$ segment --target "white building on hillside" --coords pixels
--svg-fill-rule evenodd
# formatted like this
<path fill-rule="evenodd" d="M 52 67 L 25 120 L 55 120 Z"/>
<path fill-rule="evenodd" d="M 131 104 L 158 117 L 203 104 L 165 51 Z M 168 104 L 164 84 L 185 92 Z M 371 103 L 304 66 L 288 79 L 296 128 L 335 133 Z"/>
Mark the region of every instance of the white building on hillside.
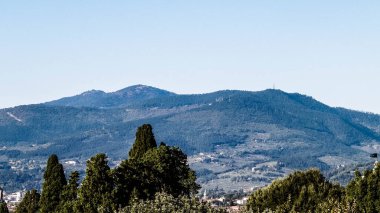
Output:
<path fill-rule="evenodd" d="M 8 194 L 7 193 L 4 197 L 5 202 L 7 202 L 9 204 L 17 204 L 21 202 L 24 195 L 24 192 L 23 191 L 19 191 L 14 193 Z"/>

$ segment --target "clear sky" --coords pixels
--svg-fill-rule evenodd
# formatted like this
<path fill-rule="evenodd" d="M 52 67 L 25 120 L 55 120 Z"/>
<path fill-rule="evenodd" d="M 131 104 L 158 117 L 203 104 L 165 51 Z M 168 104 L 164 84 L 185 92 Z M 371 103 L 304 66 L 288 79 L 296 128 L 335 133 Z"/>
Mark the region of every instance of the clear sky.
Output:
<path fill-rule="evenodd" d="M 289 92 L 297 92 L 309 95 L 329 105 L 380 113 L 380 1 L 334 0 L 189 0 L 151 0 L 112 0 L 108 1 L 86 0 L 35 0 L 0 1 L 0 108 L 24 104 L 37 103 L 77 94 L 92 89 L 112 91 L 136 84 L 146 84 L 179 93 L 204 93 L 224 89 L 237 89 L 255 91 L 274 87 Z"/>

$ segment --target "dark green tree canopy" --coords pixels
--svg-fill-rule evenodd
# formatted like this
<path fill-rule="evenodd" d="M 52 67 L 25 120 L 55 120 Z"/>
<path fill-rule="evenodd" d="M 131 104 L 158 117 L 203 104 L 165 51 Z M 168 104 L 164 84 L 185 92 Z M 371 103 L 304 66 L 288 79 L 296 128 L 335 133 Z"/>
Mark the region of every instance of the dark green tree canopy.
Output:
<path fill-rule="evenodd" d="M 77 189 L 79 185 L 79 172 L 77 171 L 75 171 L 71 173 L 70 178 L 67 185 L 63 187 L 65 188 L 64 189 L 62 193 L 62 200 L 65 201 L 69 201 L 76 200 L 77 198 Z"/>
<path fill-rule="evenodd" d="M 195 172 L 191 170 L 187 162 L 187 156 L 178 148 L 165 145 L 165 143 L 161 143 L 159 147 L 156 147 L 151 125 L 144 125 L 138 128 L 136 136 L 136 141 L 130 153 L 131 158 L 125 160 L 117 167 L 113 170 L 114 186 L 114 193 L 116 202 L 123 207 L 129 204 L 135 199 L 153 199 L 156 193 L 161 192 L 167 193 L 175 197 L 182 196 L 189 196 L 196 193 L 200 187 L 196 182 L 196 177 Z M 132 153 L 139 153 L 137 154 L 131 154 Z"/>
<path fill-rule="evenodd" d="M 58 157 L 54 154 L 49 157 L 47 164 L 46 170 L 44 174 L 44 180 L 41 197 L 40 202 L 40 212 L 44 213 L 45 212 L 52 212 L 56 211 L 58 206 L 60 202 L 61 194 L 63 188 L 66 184 L 66 180 L 62 164 L 59 164 Z"/>
<path fill-rule="evenodd" d="M 111 170 L 108 164 L 107 156 L 102 153 L 96 155 L 87 161 L 86 175 L 83 180 L 81 185 L 78 184 L 79 178 L 79 172 L 72 172 L 68 183 L 66 183 L 62 165 L 60 164 L 56 155 L 50 156 L 44 176 L 43 190 L 41 198 L 35 199 L 35 193 L 33 198 L 30 191 L 20 205 L 20 212 L 26 212 L 26 210 L 34 212 L 59 212 L 63 213 L 80 212 L 90 213 L 105 212 L 116 212 L 125 207 L 141 200 L 150 200 L 155 198 L 156 194 L 162 192 L 174 197 L 176 199 L 180 197 L 186 197 L 190 199 L 190 196 L 196 194 L 200 187 L 196 182 L 196 177 L 195 172 L 191 170 L 187 162 L 187 157 L 179 148 L 168 146 L 162 143 L 157 147 L 152 130 L 152 128 L 148 123 L 138 128 L 136 135 L 136 141 L 129 153 L 130 158 L 124 161 L 118 166 Z M 36 199 L 37 203 L 33 203 Z"/>
<path fill-rule="evenodd" d="M 157 147 L 157 146 L 154 135 L 152 130 L 152 126 L 149 124 L 144 124 L 137 129 L 135 142 L 129 152 L 129 159 L 138 159 L 143 157 L 146 152 L 150 149 Z"/>
<path fill-rule="evenodd" d="M 75 171 L 71 173 L 70 178 L 66 186 L 64 186 L 61 196 L 61 198 L 59 206 L 59 212 L 66 213 L 76 212 L 76 209 L 79 204 L 78 200 L 79 172 Z"/>
<path fill-rule="evenodd" d="M 144 156 L 142 160 L 145 165 L 148 165 L 152 172 L 154 170 L 156 182 L 155 185 L 159 187 L 158 191 L 167 193 L 177 197 L 181 195 L 187 195 L 196 194 L 200 187 L 196 182 L 196 177 L 195 173 L 189 166 L 187 162 L 187 156 L 177 147 L 166 146 L 163 142 L 158 148 L 149 150 Z"/>
<path fill-rule="evenodd" d="M 346 189 L 347 195 L 347 199 L 351 202 L 355 201 L 357 205 L 361 212 L 380 212 L 380 189 L 379 191 L 380 183 L 380 165 L 378 162 L 372 170 L 368 170 L 361 173 L 358 171 L 355 172 L 355 176 L 353 180 L 347 185 Z"/>
<path fill-rule="evenodd" d="M 228 211 L 222 208 L 218 209 L 218 208 L 211 207 L 210 203 L 200 201 L 199 199 L 193 197 L 183 196 L 175 197 L 169 194 L 165 193 L 156 193 L 154 197 L 150 200 L 140 200 L 133 203 L 131 205 L 121 209 L 120 213 L 140 213 L 144 212 L 149 213 L 193 213 L 227 213 Z"/>
<path fill-rule="evenodd" d="M 338 185 L 332 184 L 326 180 L 319 170 L 311 169 L 304 172 L 297 171 L 283 179 L 275 181 L 270 185 L 255 192 L 251 195 L 248 201 L 248 207 L 251 211 L 256 212 L 260 211 L 261 212 L 267 209 L 276 210 L 280 209 L 286 212 L 294 211 L 297 212 L 316 212 L 319 203 L 321 203 L 332 197 L 340 202 L 344 195 L 344 189 Z"/>
<path fill-rule="evenodd" d="M 6 203 L 2 201 L 0 201 L 0 213 L 9 213 L 9 211 Z"/>
<path fill-rule="evenodd" d="M 34 213 L 38 212 L 39 208 L 40 195 L 37 191 L 37 190 L 34 189 L 30 191 L 27 191 L 23 199 L 17 207 L 16 209 L 16 213 Z"/>
<path fill-rule="evenodd" d="M 54 172 L 51 171 L 53 170 L 55 166 L 59 164 L 58 156 L 56 154 L 52 154 L 48 159 L 46 169 L 44 175 L 44 179 L 47 179 L 49 175 L 50 175 Z"/>
<path fill-rule="evenodd" d="M 112 200 L 113 180 L 111 174 L 110 168 L 108 164 L 107 156 L 102 153 L 93 157 L 89 160 L 87 162 L 86 176 L 83 181 L 79 192 L 84 212 L 97 212 L 100 207 L 104 212 L 112 212 Z"/>

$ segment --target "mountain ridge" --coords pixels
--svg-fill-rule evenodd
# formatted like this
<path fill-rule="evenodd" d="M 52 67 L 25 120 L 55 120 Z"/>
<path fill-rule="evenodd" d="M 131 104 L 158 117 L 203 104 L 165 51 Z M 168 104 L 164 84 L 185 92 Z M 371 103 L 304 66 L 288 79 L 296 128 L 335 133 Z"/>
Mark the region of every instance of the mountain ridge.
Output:
<path fill-rule="evenodd" d="M 203 94 L 181 95 L 152 87 L 137 85 L 109 93 L 96 90 L 42 104 L 27 105 L 10 108 L 0 109 L 0 148 L 0 160 L 5 162 L 29 159 L 43 163 L 51 153 L 56 153 L 63 159 L 84 163 L 91 156 L 99 152 L 104 152 L 108 154 L 112 162 L 117 163 L 118 159 L 126 159 L 128 151 L 134 140 L 134 134 L 137 127 L 145 123 L 152 124 L 157 141 L 163 141 L 168 144 L 180 147 L 190 158 L 191 165 L 199 174 L 199 180 L 205 187 L 214 188 L 219 184 L 227 189 L 232 186 L 237 187 L 245 187 L 267 183 L 277 177 L 287 174 L 290 170 L 316 167 L 327 170 L 343 164 L 359 163 L 368 160 L 368 153 L 378 151 L 380 138 L 380 116 L 339 108 L 330 107 L 308 96 L 271 89 L 256 92 L 233 90 L 224 90 Z M 263 164 L 273 165 L 276 170 L 263 173 L 252 173 L 253 168 L 260 169 Z M 84 105 L 89 100 L 90 104 Z"/>
<path fill-rule="evenodd" d="M 139 84 L 131 86 L 112 92 L 106 92 L 99 90 L 92 90 L 84 92 L 78 95 L 67 97 L 62 98 L 57 100 L 50 101 L 42 104 L 57 106 L 61 106 L 84 107 L 106 107 L 110 108 L 115 107 L 121 107 L 131 101 L 143 100 L 153 98 L 155 97 L 172 96 L 177 94 L 168 91 L 149 86 Z"/>

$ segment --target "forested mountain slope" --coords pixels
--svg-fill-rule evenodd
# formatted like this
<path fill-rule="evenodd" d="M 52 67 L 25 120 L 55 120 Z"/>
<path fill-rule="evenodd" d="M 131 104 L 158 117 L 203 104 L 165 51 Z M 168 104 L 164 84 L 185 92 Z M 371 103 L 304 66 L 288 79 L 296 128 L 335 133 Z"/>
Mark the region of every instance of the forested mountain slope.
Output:
<path fill-rule="evenodd" d="M 0 160 L 6 169 L 10 160 L 34 160 L 45 159 L 52 153 L 56 153 L 64 160 L 76 160 L 78 166 L 95 153 L 106 152 L 116 164 L 118 159 L 125 158 L 134 138 L 134 133 L 137 127 L 146 122 L 153 125 L 157 141 L 163 141 L 169 145 L 178 146 L 190 156 L 190 163 L 199 173 L 201 182 L 213 188 L 218 184 L 225 185 L 228 181 L 236 183 L 236 189 L 263 184 L 294 169 L 313 167 L 318 167 L 325 170 L 339 166 L 369 161 L 368 152 L 376 151 L 380 137 L 380 115 L 365 113 L 338 108 L 332 108 L 305 95 L 290 93 L 272 89 L 258 92 L 238 91 L 229 90 L 197 95 L 179 95 L 152 87 L 137 85 L 112 93 L 97 91 L 87 92 L 80 95 L 42 104 L 22 106 L 0 110 Z"/>

